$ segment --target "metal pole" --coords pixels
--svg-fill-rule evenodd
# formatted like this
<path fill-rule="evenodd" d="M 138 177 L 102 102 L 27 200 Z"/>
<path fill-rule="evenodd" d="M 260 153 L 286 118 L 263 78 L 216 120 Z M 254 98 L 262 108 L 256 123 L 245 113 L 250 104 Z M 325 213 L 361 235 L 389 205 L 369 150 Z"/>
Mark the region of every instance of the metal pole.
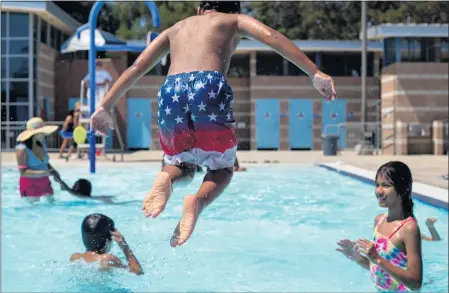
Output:
<path fill-rule="evenodd" d="M 366 1 L 361 1 L 361 21 L 362 43 L 362 56 L 361 79 L 361 129 L 363 140 L 364 142 L 364 138 L 366 129 L 365 125 L 366 123 L 366 93 L 367 59 L 367 39 L 366 16 Z"/>
<path fill-rule="evenodd" d="M 90 48 L 88 56 L 88 68 L 90 77 L 89 81 L 90 107 L 89 116 L 90 118 L 95 111 L 96 91 L 96 82 L 95 78 L 96 64 L 96 54 L 97 50 L 95 42 L 95 32 L 97 24 L 97 17 L 101 9 L 104 4 L 104 1 L 99 1 L 95 3 L 90 12 L 89 18 L 90 30 Z M 90 173 L 94 174 L 96 171 L 96 140 L 95 131 L 89 131 L 89 149 L 90 169 Z M 93 126 L 89 125 L 89 129 Z"/>

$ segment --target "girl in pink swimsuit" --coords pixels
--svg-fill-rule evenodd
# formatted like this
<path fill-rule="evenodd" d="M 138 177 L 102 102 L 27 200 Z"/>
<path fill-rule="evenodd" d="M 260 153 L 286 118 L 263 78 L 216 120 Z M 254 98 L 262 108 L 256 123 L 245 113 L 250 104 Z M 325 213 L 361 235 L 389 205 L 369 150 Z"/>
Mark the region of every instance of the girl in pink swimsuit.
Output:
<path fill-rule="evenodd" d="M 388 209 L 388 213 L 376 216 L 372 240 L 362 239 L 355 241 L 344 239 L 337 243 L 340 247 L 336 249 L 350 259 L 369 271 L 375 287 L 378 291 L 387 292 L 404 292 L 419 291 L 422 285 L 423 271 L 422 267 L 421 236 L 420 230 L 413 213 L 412 188 L 412 176 L 409 167 L 401 162 L 394 161 L 385 164 L 378 169 L 376 176 L 376 188 L 375 193 L 379 206 Z"/>

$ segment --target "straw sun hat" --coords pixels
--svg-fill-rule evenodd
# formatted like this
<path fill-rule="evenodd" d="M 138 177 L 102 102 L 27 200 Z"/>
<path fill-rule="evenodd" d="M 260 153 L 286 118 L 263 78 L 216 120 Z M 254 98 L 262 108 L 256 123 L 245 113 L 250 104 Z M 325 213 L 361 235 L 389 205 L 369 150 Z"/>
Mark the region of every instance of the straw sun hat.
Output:
<path fill-rule="evenodd" d="M 36 117 L 29 119 L 26 124 L 26 130 L 20 133 L 17 138 L 17 141 L 20 142 L 24 141 L 28 139 L 32 136 L 36 134 L 41 133 L 47 136 L 51 134 L 57 130 L 59 126 L 53 125 L 45 125 L 44 121 L 40 118 L 39 117 Z"/>

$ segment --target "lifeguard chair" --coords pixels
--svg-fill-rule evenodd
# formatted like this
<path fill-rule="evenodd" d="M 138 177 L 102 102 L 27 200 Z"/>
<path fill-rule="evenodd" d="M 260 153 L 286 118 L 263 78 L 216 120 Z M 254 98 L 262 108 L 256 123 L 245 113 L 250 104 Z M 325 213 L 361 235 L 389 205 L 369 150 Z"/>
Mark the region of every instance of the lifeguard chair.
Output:
<path fill-rule="evenodd" d="M 90 111 L 89 105 L 90 105 L 89 82 L 88 80 L 82 80 L 80 88 L 80 106 L 79 121 L 79 125 L 84 127 L 85 129 L 89 129 L 90 117 L 89 115 Z M 109 84 L 102 85 L 97 83 L 95 90 L 95 109 L 97 109 L 99 104 L 104 98 L 109 89 Z M 107 138 L 105 136 L 96 134 L 96 141 L 95 148 L 99 151 L 107 158 L 106 143 Z M 115 116 L 115 112 L 116 111 L 112 110 L 112 114 L 114 126 L 114 131 L 110 133 L 112 137 L 115 131 L 120 145 L 121 151 L 121 161 L 123 161 L 124 145 L 119 129 L 117 125 Z M 77 149 L 78 155 L 83 150 L 87 150 L 91 147 L 87 141 L 82 144 L 78 144 Z M 115 161 L 115 154 L 113 157 L 113 161 Z"/>

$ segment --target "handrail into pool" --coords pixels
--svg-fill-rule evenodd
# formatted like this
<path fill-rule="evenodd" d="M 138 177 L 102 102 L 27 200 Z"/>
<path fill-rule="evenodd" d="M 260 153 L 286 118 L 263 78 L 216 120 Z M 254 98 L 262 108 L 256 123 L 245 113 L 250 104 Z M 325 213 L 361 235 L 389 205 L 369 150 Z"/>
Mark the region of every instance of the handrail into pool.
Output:
<path fill-rule="evenodd" d="M 448 190 L 430 185 L 418 182 L 414 182 L 413 187 L 412 196 L 417 199 L 425 203 L 436 207 L 446 209 L 444 210 L 449 210 L 448 197 Z M 350 165 L 346 164 L 336 163 L 321 163 L 317 166 L 333 171 L 334 171 L 346 176 L 371 184 L 375 183 L 374 179 L 376 172 L 371 171 Z"/>

